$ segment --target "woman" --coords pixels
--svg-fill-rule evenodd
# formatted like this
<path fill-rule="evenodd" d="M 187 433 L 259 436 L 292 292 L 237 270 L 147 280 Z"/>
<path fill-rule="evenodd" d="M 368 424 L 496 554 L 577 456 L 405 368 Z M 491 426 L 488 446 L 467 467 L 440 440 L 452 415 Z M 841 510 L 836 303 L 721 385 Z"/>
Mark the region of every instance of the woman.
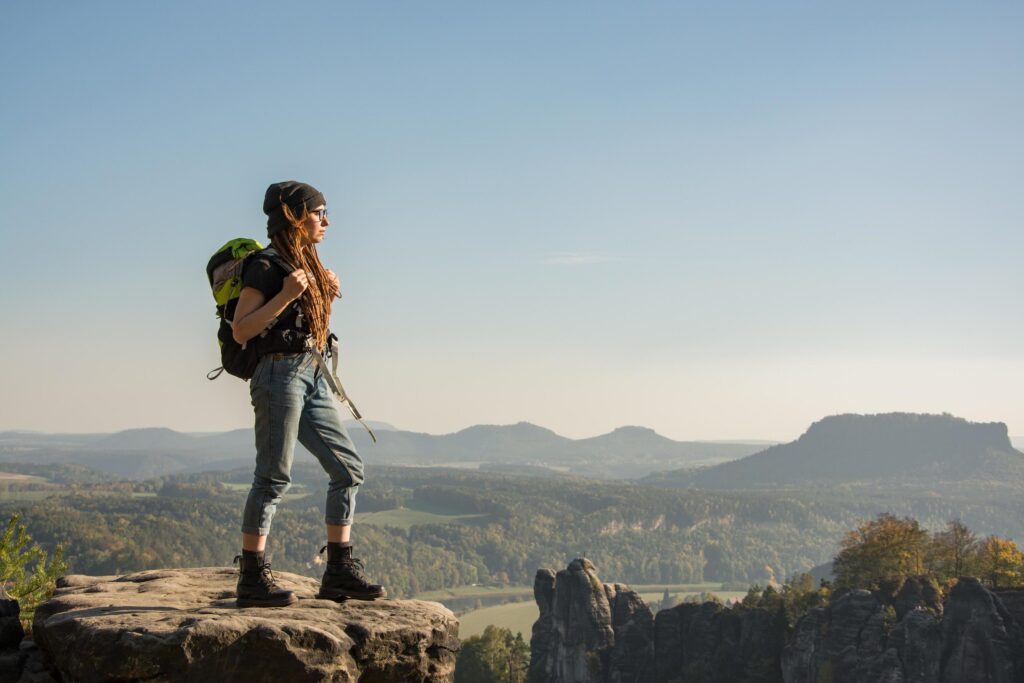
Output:
<path fill-rule="evenodd" d="M 353 557 L 350 539 L 356 492 L 363 479 L 363 464 L 341 420 L 335 401 L 314 354 L 323 354 L 328 341 L 331 304 L 340 291 L 337 276 L 322 266 L 316 250 L 329 224 L 324 196 L 312 186 L 292 180 L 270 185 L 264 201 L 271 247 L 251 257 L 246 264 L 233 324 L 233 337 L 240 343 L 255 343 L 259 361 L 249 386 L 255 412 L 256 462 L 254 480 L 244 508 L 237 599 L 238 607 L 288 605 L 297 601 L 293 593 L 276 586 L 265 558 L 265 545 L 277 505 L 290 485 L 290 473 L 296 439 L 314 455 L 329 475 L 326 511 L 327 563 L 318 598 L 337 600 L 378 598 L 387 595 L 382 586 L 370 583 L 362 573 L 362 562 Z"/>

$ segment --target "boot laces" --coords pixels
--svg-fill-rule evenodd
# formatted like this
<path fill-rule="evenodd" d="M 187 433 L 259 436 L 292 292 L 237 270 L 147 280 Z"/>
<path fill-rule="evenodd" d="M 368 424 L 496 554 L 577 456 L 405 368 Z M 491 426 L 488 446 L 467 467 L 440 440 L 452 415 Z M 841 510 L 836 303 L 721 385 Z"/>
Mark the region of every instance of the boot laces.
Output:
<path fill-rule="evenodd" d="M 365 568 L 363 561 L 358 558 L 347 558 L 342 560 L 341 564 L 350 568 L 349 570 L 352 576 L 365 583 L 367 582 L 364 574 Z"/>
<path fill-rule="evenodd" d="M 265 560 L 263 564 L 258 566 L 258 570 L 261 583 L 269 589 L 273 590 L 278 588 L 271 569 L 271 563 Z M 236 555 L 233 560 L 233 564 L 240 564 L 242 559 L 242 555 Z"/>
<path fill-rule="evenodd" d="M 261 577 L 265 585 L 266 585 L 270 588 L 277 588 L 276 583 L 272 572 L 270 563 L 266 561 L 260 568 Z"/>

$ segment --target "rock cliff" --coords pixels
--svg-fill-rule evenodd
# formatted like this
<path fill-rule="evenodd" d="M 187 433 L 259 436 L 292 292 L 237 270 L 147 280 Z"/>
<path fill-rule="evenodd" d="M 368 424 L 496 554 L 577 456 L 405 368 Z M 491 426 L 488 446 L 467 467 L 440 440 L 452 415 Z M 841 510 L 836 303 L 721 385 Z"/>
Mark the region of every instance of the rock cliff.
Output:
<path fill-rule="evenodd" d="M 826 607 L 811 609 L 790 632 L 781 613 L 740 607 L 727 608 L 715 603 L 683 604 L 658 612 L 655 618 L 635 593 L 622 585 L 603 585 L 589 560 L 575 560 L 564 571 L 539 570 L 535 582 L 535 595 L 540 611 L 531 642 L 531 681 L 555 683 L 679 683 L 685 681 L 721 682 L 854 683 L 873 681 L 888 683 L 1019 683 L 1024 680 L 1024 590 L 990 591 L 974 578 L 962 578 L 950 592 L 944 604 L 928 581 L 909 579 L 896 591 L 878 595 L 862 590 L 845 593 Z"/>
<path fill-rule="evenodd" d="M 659 612 L 656 619 L 638 595 L 621 584 L 603 585 L 590 561 L 579 558 L 557 574 L 548 568 L 537 571 L 534 594 L 540 610 L 531 641 L 530 680 L 554 683 L 615 683 L 689 680 L 704 681 L 776 680 L 772 678 L 757 678 L 763 670 L 778 672 L 784 631 L 776 622 L 778 616 L 761 609 L 729 610 L 710 602 L 703 605 L 685 604 Z"/>
<path fill-rule="evenodd" d="M 775 681 L 779 679 L 780 656 L 785 636 L 785 622 L 781 613 L 763 609 L 727 608 L 717 603 L 707 602 L 702 604 L 684 603 L 656 614 L 655 625 L 655 681 L 699 681 L 729 683 L 740 681 Z"/>
<path fill-rule="evenodd" d="M 33 635 L 50 669 L 63 681 L 190 681 L 194 680 L 299 681 L 449 681 L 453 674 L 458 641 L 458 621 L 450 611 L 436 603 L 408 600 L 338 603 L 313 599 L 319 584 L 313 579 L 285 573 L 275 573 L 278 582 L 297 593 L 299 602 L 288 608 L 238 609 L 234 603 L 235 572 L 225 567 L 146 571 L 118 577 L 67 576 L 60 581 L 56 595 L 37 610 L 33 624 Z"/>
<path fill-rule="evenodd" d="M 976 578 L 962 578 L 951 590 L 944 606 L 939 607 L 920 591 L 921 582 L 908 581 L 896 597 L 895 606 L 885 605 L 867 591 L 853 591 L 838 598 L 829 607 L 813 609 L 799 621 L 782 658 L 783 678 L 789 683 L 829 680 L 838 683 L 860 681 L 901 681 L 927 683 L 1009 683 L 1024 679 L 1024 632 L 1016 615 L 1006 608 L 998 593 L 987 590 Z M 915 595 L 921 598 L 914 604 Z"/>
<path fill-rule="evenodd" d="M 638 595 L 619 584 L 605 585 L 598 578 L 594 567 L 587 559 L 577 559 L 557 574 L 549 569 L 538 570 L 533 591 L 541 613 L 533 628 L 530 671 L 531 680 L 548 681 L 618 681 L 649 680 L 653 653 L 653 614 Z"/>

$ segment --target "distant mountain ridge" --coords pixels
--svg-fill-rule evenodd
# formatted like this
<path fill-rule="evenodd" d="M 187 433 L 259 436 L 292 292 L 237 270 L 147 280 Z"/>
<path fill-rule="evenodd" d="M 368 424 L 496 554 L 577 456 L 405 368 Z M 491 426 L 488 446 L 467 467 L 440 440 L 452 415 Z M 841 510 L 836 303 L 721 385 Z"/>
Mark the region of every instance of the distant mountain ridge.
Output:
<path fill-rule="evenodd" d="M 845 414 L 827 417 L 812 424 L 804 434 L 794 442 L 773 446 L 747 457 L 697 471 L 666 472 L 648 477 L 645 482 L 705 489 L 741 489 L 873 482 L 919 484 L 981 480 L 1024 483 L 1024 454 L 1013 448 L 1004 423 L 975 423 L 946 414 L 938 415 L 902 413 L 872 415 Z"/>
<path fill-rule="evenodd" d="M 511 474 L 518 466 L 524 474 L 535 474 L 540 467 L 591 477 L 639 478 L 655 471 L 704 465 L 742 457 L 758 450 L 763 446 L 741 443 L 684 442 L 671 440 L 646 427 L 621 427 L 605 435 L 575 440 L 527 422 L 510 425 L 475 425 L 451 434 L 435 435 L 399 430 L 389 425 L 373 425 L 378 441 L 373 445 L 364 429 L 355 422 L 348 425 L 350 435 L 368 463 L 413 466 L 497 464 Z M 253 431 L 247 428 L 212 434 L 192 435 L 164 428 L 143 428 L 102 435 L 53 435 L 18 432 L 0 432 L 0 462 L 32 460 L 37 463 L 78 463 L 127 478 L 140 479 L 178 473 L 226 469 L 247 465 L 253 462 Z"/>

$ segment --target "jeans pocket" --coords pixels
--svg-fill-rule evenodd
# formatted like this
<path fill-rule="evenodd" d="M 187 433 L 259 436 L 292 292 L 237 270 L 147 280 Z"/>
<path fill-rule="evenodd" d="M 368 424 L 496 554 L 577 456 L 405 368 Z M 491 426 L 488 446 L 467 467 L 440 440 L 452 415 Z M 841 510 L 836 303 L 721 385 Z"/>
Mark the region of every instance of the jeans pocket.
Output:
<path fill-rule="evenodd" d="M 261 356 L 254 371 L 253 375 L 250 380 L 250 389 L 251 389 L 258 385 L 267 371 L 268 366 L 272 365 L 273 359 L 272 354 L 266 354 Z"/>

